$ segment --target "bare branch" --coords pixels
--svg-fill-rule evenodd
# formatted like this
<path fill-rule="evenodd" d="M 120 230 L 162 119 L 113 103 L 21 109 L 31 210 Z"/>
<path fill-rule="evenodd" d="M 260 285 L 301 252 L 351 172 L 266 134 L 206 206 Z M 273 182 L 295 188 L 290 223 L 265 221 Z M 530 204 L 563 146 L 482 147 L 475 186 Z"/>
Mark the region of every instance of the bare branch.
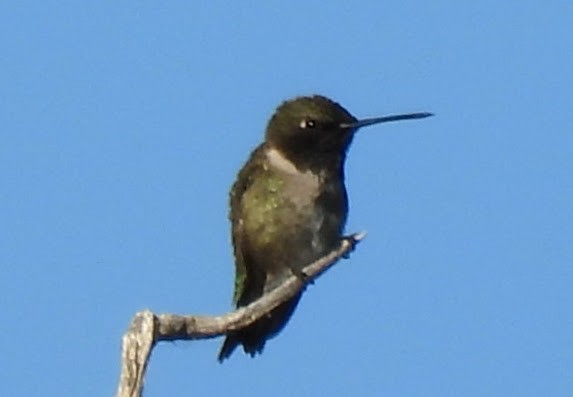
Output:
<path fill-rule="evenodd" d="M 271 311 L 281 303 L 295 296 L 306 284 L 310 283 L 329 268 L 342 257 L 346 256 L 353 250 L 356 243 L 364 238 L 365 233 L 358 233 L 342 239 L 338 247 L 325 256 L 305 267 L 302 272 L 308 277 L 304 282 L 294 274 L 278 287 L 247 306 L 221 316 L 207 316 L 164 314 L 155 315 L 147 309 L 136 314 L 122 340 L 122 360 L 120 380 L 116 397 L 138 397 L 142 395 L 144 375 L 153 346 L 160 341 L 188 340 L 213 338 L 224 335 L 228 332 L 246 327 Z"/>

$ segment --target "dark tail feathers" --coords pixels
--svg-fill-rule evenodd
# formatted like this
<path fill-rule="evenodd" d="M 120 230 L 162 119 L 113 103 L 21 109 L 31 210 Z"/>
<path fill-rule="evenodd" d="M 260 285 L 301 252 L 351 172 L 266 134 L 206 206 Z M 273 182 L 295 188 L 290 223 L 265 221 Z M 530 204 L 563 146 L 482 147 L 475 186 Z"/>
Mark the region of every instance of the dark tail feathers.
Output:
<path fill-rule="evenodd" d="M 257 354 L 262 353 L 266 341 L 279 333 L 286 324 L 291 316 L 300 298 L 302 293 L 300 293 L 293 298 L 279 305 L 268 315 L 263 317 L 254 323 L 244 329 L 228 333 L 218 356 L 218 361 L 222 362 L 231 355 L 238 345 L 242 344 L 245 352 L 253 357 Z"/>

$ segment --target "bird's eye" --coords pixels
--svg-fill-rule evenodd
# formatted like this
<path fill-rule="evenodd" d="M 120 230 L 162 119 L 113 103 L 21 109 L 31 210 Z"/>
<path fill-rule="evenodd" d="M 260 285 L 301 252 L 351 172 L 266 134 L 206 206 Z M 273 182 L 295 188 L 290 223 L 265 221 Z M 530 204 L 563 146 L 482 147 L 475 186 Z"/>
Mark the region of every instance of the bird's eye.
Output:
<path fill-rule="evenodd" d="M 300 128 L 305 129 L 311 129 L 315 127 L 316 126 L 316 122 L 314 120 L 310 119 L 303 119 L 300 123 Z"/>

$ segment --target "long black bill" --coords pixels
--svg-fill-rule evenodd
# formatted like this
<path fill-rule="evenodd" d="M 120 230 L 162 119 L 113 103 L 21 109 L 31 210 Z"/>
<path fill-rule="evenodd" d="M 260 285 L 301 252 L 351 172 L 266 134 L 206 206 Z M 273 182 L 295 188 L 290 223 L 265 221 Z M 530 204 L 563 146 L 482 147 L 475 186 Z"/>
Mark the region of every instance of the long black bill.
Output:
<path fill-rule="evenodd" d="M 433 113 L 427 112 L 419 112 L 417 113 L 402 114 L 396 115 L 391 115 L 373 118 L 364 119 L 351 123 L 343 123 L 339 126 L 342 128 L 349 128 L 356 129 L 367 126 L 380 123 L 396 121 L 402 120 L 419 119 L 426 118 L 434 115 Z"/>

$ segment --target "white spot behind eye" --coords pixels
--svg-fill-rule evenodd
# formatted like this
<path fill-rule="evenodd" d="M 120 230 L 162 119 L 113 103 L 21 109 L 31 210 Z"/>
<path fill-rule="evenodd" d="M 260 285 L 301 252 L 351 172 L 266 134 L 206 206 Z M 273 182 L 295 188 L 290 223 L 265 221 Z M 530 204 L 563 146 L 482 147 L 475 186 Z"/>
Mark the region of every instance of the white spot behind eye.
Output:
<path fill-rule="evenodd" d="M 303 119 L 300 123 L 300 128 L 305 129 L 310 128 L 314 128 L 316 124 L 314 120 L 308 119 Z"/>

